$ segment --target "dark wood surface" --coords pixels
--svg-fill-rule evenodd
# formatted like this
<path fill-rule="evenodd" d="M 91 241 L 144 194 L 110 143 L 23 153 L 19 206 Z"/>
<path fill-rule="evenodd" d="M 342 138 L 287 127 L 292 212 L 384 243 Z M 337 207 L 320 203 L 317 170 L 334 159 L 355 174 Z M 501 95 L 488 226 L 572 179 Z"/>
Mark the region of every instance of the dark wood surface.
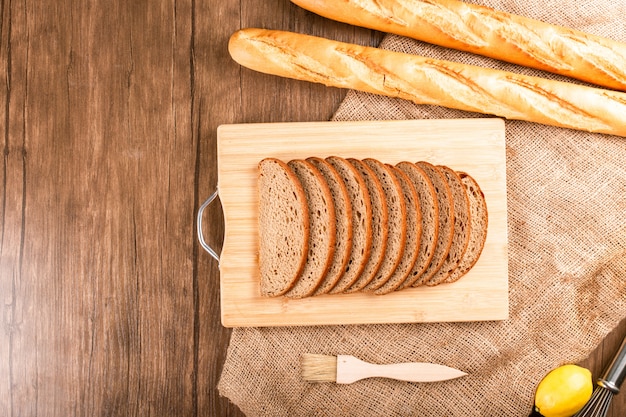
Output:
<path fill-rule="evenodd" d="M 244 71 L 230 60 L 226 46 L 229 35 L 240 27 L 255 26 L 291 30 L 367 45 L 378 45 L 382 34 L 325 20 L 302 10 L 285 0 L 159 1 L 0 0 L 0 124 L 3 140 L 0 252 L 1 329 L 0 334 L 0 416 L 150 416 L 242 416 L 241 412 L 215 391 L 231 333 L 219 320 L 219 276 L 216 262 L 199 247 L 195 233 L 197 207 L 216 187 L 215 147 L 217 126 L 225 123 L 328 120 L 346 92 Z M 623 322 L 585 362 L 597 375 L 611 357 L 626 332 Z M 220 210 L 208 210 L 204 219 L 208 242 L 219 250 L 223 232 Z M 615 398 L 612 417 L 626 415 L 626 394 Z"/>

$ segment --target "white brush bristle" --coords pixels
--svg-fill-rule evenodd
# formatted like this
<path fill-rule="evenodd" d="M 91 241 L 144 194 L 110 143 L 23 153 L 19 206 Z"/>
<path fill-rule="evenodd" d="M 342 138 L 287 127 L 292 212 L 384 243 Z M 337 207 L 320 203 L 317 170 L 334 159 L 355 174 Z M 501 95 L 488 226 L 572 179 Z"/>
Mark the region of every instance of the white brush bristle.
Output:
<path fill-rule="evenodd" d="M 337 368 L 337 357 L 333 356 L 318 354 L 303 354 L 301 358 L 301 366 L 302 376 L 304 380 L 312 382 L 336 382 Z"/>

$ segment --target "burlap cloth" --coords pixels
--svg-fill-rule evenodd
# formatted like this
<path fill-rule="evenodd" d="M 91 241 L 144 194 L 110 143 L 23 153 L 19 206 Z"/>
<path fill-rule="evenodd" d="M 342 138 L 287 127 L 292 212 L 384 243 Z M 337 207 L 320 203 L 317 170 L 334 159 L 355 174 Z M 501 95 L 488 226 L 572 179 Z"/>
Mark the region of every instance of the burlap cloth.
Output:
<path fill-rule="evenodd" d="M 626 315 L 626 139 L 550 127 L 524 122 L 506 121 L 507 159 L 510 318 L 506 321 L 490 322 L 234 329 L 218 389 L 248 416 L 528 416 L 537 382 L 546 372 L 560 364 L 583 360 Z M 309 384 L 300 379 L 299 356 L 305 352 L 354 355 L 378 363 L 425 361 L 447 364 L 470 373 L 468 377 L 441 383 L 408 383 L 376 378 L 345 386 L 334 384 Z M 626 42 L 626 2 L 611 0 L 576 1 L 570 0 L 480 0 L 475 3 Z M 332 119 L 349 120 L 485 117 L 478 115 L 350 91 Z M 557 76 L 389 35 L 380 47 L 551 78 Z"/>

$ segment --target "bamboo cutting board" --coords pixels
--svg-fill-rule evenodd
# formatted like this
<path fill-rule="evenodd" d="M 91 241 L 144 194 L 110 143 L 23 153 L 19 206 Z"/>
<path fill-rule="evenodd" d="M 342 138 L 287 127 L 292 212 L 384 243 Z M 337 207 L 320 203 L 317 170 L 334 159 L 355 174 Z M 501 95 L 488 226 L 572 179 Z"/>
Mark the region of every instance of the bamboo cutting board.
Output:
<path fill-rule="evenodd" d="M 508 280 L 506 178 L 504 121 L 494 118 L 482 119 L 285 123 L 224 125 L 218 127 L 218 191 L 224 214 L 225 228 L 224 242 L 220 257 L 221 319 L 225 327 L 426 322 L 501 320 L 508 318 Z M 448 165 L 453 169 L 466 172 L 475 178 L 484 192 L 489 212 L 487 239 L 481 257 L 472 270 L 457 282 L 433 287 L 412 288 L 381 296 L 369 294 L 324 295 L 298 300 L 261 297 L 259 287 L 257 220 L 258 201 L 257 192 L 258 164 L 264 157 L 275 157 L 286 161 L 313 156 L 326 157 L 332 155 L 360 158 L 373 157 L 387 163 L 424 160 L 436 164 Z"/>

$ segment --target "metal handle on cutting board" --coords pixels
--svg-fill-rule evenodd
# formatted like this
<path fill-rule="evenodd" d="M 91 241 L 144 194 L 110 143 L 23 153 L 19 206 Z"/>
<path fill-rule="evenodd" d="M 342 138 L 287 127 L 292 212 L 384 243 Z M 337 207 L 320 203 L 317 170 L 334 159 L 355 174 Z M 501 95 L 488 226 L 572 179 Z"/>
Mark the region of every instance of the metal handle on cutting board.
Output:
<path fill-rule="evenodd" d="M 197 218 L 197 233 L 198 239 L 202 248 L 206 251 L 219 263 L 220 259 L 216 251 L 209 246 L 206 242 L 204 238 L 203 231 L 203 215 L 204 211 L 218 196 L 218 191 L 216 190 L 200 207 L 198 211 Z"/>

